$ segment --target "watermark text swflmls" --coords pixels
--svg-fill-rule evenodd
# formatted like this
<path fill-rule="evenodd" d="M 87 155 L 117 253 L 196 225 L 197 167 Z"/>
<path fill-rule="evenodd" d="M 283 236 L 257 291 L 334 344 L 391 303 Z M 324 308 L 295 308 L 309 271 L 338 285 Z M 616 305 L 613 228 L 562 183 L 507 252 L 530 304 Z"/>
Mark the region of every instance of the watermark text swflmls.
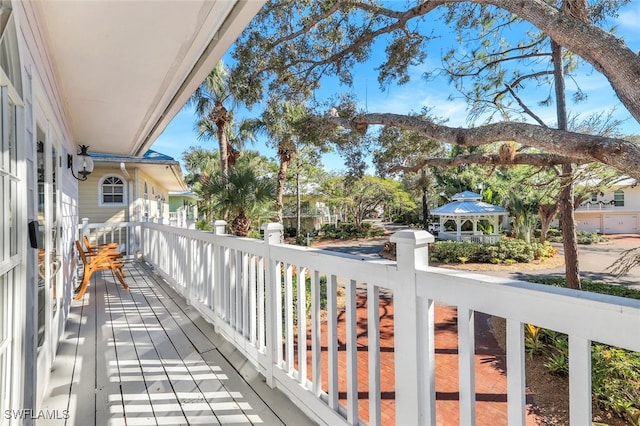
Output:
<path fill-rule="evenodd" d="M 9 419 L 22 420 L 30 419 L 33 420 L 65 420 L 70 419 L 69 410 L 42 410 L 24 409 L 16 410 L 8 409 L 4 411 L 4 419 L 11 420 Z"/>

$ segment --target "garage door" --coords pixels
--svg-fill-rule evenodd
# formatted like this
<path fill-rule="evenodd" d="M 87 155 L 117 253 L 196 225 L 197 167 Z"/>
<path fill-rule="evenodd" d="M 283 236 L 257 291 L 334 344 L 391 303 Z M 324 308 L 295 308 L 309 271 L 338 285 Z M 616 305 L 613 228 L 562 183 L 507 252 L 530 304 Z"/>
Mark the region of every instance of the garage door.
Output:
<path fill-rule="evenodd" d="M 618 233 L 638 233 L 638 215 L 605 215 L 604 220 L 604 227 L 605 233 L 615 234 Z"/>
<path fill-rule="evenodd" d="M 590 232 L 602 232 L 601 224 L 599 215 L 591 216 L 576 216 L 577 228 L 579 230 Z"/>

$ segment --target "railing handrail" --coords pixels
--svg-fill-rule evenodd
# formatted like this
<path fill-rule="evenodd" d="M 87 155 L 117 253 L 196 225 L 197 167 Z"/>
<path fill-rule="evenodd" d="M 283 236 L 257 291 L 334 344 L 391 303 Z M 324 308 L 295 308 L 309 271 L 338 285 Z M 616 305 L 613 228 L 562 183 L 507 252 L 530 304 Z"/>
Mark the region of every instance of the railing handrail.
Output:
<path fill-rule="evenodd" d="M 373 259 L 281 243 L 282 225 L 266 226 L 264 241 L 223 235 L 224 222 L 218 222 L 214 233 L 149 223 L 131 224 L 134 241 L 138 241 L 144 258 L 199 310 L 227 340 L 233 343 L 266 378 L 267 384 L 281 389 L 316 421 L 331 424 L 358 424 L 358 383 L 355 308 L 356 286 L 375 300 L 381 291 L 392 291 L 394 304 L 403 307 L 394 310 L 394 347 L 396 391 L 396 421 L 400 424 L 435 424 L 434 333 L 433 307 L 435 302 L 457 307 L 459 344 L 460 424 L 473 424 L 475 420 L 474 347 L 473 317 L 477 311 L 507 319 L 507 368 L 509 425 L 525 425 L 524 324 L 528 323 L 569 334 L 571 424 L 586 424 L 591 421 L 590 342 L 594 341 L 640 352 L 640 339 L 630 339 L 640 328 L 640 301 L 428 266 L 428 243 L 434 239 L 424 231 L 402 231 L 391 236 L 397 247 L 398 262 Z M 320 273 L 326 274 L 328 294 L 334 294 L 338 282 L 346 291 L 346 315 L 347 405 L 338 404 L 338 349 L 335 299 L 328 301 L 327 348 L 328 388 L 323 390 L 320 369 L 318 283 Z M 307 347 L 296 346 L 293 323 L 293 304 L 306 304 L 303 293 L 292 294 L 296 273 L 298 281 L 311 278 L 312 293 L 310 326 L 301 318 L 297 339 L 306 339 L 307 326 L 311 334 L 310 364 L 313 370 L 307 379 Z M 369 337 L 368 355 L 370 367 L 379 364 L 377 309 L 368 309 Z M 369 367 L 369 395 L 380 395 L 380 373 Z M 371 397 L 369 422 L 380 425 L 380 400 Z M 294 365 L 305 367 L 299 372 Z"/>

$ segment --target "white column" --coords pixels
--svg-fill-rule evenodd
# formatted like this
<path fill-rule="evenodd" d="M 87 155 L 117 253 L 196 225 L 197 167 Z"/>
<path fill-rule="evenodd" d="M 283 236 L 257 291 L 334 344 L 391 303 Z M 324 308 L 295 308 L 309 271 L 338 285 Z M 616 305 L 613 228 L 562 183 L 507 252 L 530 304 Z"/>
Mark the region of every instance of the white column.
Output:
<path fill-rule="evenodd" d="M 393 235 L 389 241 L 396 243 L 397 251 L 397 282 L 403 284 L 394 292 L 395 318 L 394 332 L 395 354 L 396 413 L 396 424 L 404 425 L 430 424 L 435 414 L 428 401 L 433 400 L 426 394 L 434 392 L 432 381 L 433 375 L 429 373 L 435 366 L 429 363 L 431 357 L 424 351 L 428 344 L 426 331 L 420 321 L 422 311 L 419 308 L 423 301 L 418 299 L 416 270 L 424 270 L 428 265 L 428 243 L 433 242 L 435 238 L 424 230 L 404 230 Z M 432 327 L 433 323 L 425 326 Z"/>
<path fill-rule="evenodd" d="M 270 252 L 270 245 L 282 243 L 283 227 L 280 223 L 265 223 L 261 228 L 264 232 L 265 250 L 264 255 L 266 266 L 266 276 L 265 280 L 266 292 L 266 345 L 267 365 L 265 365 L 265 375 L 267 385 L 273 388 L 275 384 L 273 377 L 274 364 L 277 359 L 276 352 L 280 339 L 276 330 L 277 323 L 279 320 L 277 315 L 276 304 L 278 298 L 276 286 L 280 286 L 280 282 L 277 278 L 277 260 L 271 259 Z"/>

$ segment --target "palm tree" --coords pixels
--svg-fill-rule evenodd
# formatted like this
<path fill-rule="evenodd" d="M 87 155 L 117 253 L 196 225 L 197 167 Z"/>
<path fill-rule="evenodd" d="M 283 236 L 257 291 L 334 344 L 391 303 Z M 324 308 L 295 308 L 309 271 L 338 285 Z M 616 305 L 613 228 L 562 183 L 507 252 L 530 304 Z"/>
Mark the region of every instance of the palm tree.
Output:
<path fill-rule="evenodd" d="M 268 102 L 267 106 L 260 119 L 247 120 L 247 125 L 254 133 L 264 133 L 272 140 L 271 144 L 276 146 L 279 163 L 279 169 L 277 177 L 276 192 L 276 219 L 279 223 L 283 223 L 283 197 L 287 174 L 288 167 L 295 158 L 298 151 L 298 138 L 296 131 L 302 122 L 304 122 L 307 116 L 307 110 L 303 105 L 286 102 L 280 104 L 273 100 Z"/>
<path fill-rule="evenodd" d="M 268 177 L 260 176 L 250 167 L 241 166 L 229 172 L 226 183 L 219 177 L 210 180 L 207 184 L 207 192 L 217 193 L 216 202 L 219 208 L 226 211 L 234 218 L 231 227 L 235 235 L 246 237 L 251 230 L 251 219 L 257 215 L 266 212 L 270 203 L 273 199 L 275 188 L 273 180 Z"/>
<path fill-rule="evenodd" d="M 229 170 L 229 156 L 231 152 L 233 158 L 238 154 L 234 148 L 229 149 L 228 132 L 228 125 L 233 121 L 233 114 L 224 107 L 223 103 L 232 97 L 229 82 L 229 72 L 221 60 L 191 96 L 187 105 L 194 105 L 198 119 L 196 125 L 196 129 L 200 138 L 205 139 L 217 139 L 219 145 L 221 172 L 224 181 L 227 177 Z"/>

